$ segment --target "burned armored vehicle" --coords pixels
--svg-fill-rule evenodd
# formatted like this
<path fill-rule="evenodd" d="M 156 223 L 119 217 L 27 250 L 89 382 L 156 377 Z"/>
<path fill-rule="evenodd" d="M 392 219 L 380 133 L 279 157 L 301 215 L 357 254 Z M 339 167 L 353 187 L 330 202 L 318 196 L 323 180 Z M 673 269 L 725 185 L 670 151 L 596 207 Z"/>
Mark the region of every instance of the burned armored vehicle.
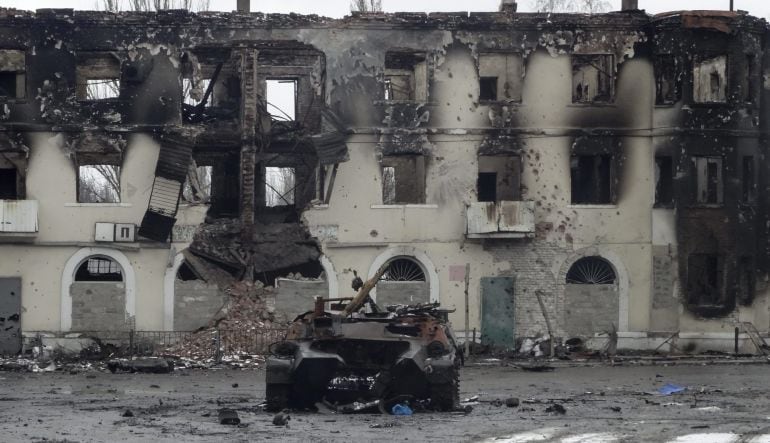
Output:
<path fill-rule="evenodd" d="M 379 405 L 380 411 L 389 412 L 392 404 L 404 401 L 413 401 L 433 410 L 453 410 L 459 403 L 458 382 L 458 367 L 462 356 L 446 319 L 449 311 L 439 309 L 438 304 L 390 307 L 383 311 L 367 296 L 379 275 L 365 283 L 355 298 L 331 299 L 317 298 L 315 309 L 299 316 L 291 325 L 284 340 L 272 346 L 266 369 L 266 393 L 267 409 L 273 411 L 289 408 L 312 408 L 318 401 L 333 407 L 354 404 Z M 325 310 L 327 303 L 347 303 L 342 311 Z"/>

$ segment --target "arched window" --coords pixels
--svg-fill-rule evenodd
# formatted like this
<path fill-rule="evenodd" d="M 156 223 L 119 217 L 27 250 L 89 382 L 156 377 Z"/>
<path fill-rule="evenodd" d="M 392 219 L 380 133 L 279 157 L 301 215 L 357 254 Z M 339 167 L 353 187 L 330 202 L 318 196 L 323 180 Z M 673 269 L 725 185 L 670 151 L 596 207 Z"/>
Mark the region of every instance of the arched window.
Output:
<path fill-rule="evenodd" d="M 83 262 L 77 270 L 75 274 L 75 281 L 79 282 L 100 281 L 109 281 L 118 282 L 123 281 L 123 273 L 119 264 L 107 257 L 90 257 Z"/>
<path fill-rule="evenodd" d="M 387 281 L 426 281 L 425 273 L 419 263 L 412 259 L 407 257 L 396 257 L 390 261 L 388 267 L 380 280 Z"/>
<path fill-rule="evenodd" d="M 616 280 L 615 272 L 611 265 L 603 258 L 596 256 L 592 256 L 579 259 L 573 264 L 567 273 L 566 278 L 566 283 L 571 284 L 613 284 Z"/>

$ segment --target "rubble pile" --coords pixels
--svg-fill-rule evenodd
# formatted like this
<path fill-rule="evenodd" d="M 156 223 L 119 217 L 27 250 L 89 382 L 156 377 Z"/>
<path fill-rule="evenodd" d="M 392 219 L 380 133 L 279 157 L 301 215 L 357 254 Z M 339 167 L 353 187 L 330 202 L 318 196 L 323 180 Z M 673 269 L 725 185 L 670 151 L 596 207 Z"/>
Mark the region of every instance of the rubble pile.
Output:
<path fill-rule="evenodd" d="M 206 366 L 216 362 L 220 362 L 237 367 L 259 366 L 264 360 L 264 356 L 268 351 L 268 346 L 281 338 L 283 325 L 275 322 L 272 308 L 267 305 L 274 289 L 269 286 L 264 286 L 258 281 L 254 282 L 238 281 L 224 291 L 228 296 L 227 302 L 205 327 L 198 330 L 175 345 L 162 349 L 158 352 L 161 356 L 180 358 L 179 363 L 187 367 Z"/>

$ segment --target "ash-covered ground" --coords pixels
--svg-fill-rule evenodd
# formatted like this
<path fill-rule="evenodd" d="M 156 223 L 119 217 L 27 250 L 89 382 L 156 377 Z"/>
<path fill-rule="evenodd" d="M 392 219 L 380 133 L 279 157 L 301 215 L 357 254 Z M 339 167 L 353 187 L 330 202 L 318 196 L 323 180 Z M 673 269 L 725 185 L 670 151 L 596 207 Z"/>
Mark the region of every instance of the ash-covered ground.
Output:
<path fill-rule="evenodd" d="M 478 396 L 470 413 L 417 413 L 408 417 L 377 414 L 336 414 L 328 410 L 319 412 L 291 412 L 287 427 L 273 425 L 274 415 L 262 411 L 265 389 L 263 370 L 206 369 L 178 369 L 169 374 L 110 373 L 101 371 L 32 373 L 0 372 L 0 441 L 68 441 L 72 442 L 117 441 L 479 441 L 531 442 L 538 441 L 588 442 L 631 441 L 753 442 L 770 441 L 770 367 L 767 363 L 687 364 L 610 367 L 606 365 L 560 366 L 548 372 L 531 372 L 494 362 L 487 366 L 467 366 L 461 370 L 461 399 Z M 237 411 L 241 425 L 220 425 L 218 412 L 225 407 Z M 669 383 L 687 388 L 684 392 L 663 396 L 656 390 Z M 515 397 L 520 400 L 519 406 L 507 407 L 504 400 Z"/>

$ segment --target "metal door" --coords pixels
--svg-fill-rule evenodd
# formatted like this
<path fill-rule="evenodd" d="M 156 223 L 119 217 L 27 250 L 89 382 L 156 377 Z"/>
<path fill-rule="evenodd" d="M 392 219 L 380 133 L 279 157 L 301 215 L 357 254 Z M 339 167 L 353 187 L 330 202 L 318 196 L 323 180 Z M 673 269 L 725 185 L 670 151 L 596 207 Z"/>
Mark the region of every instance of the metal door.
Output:
<path fill-rule="evenodd" d="M 481 299 L 482 305 L 481 338 L 482 344 L 509 349 L 515 348 L 514 335 L 514 277 L 482 277 L 481 282 Z"/>
<path fill-rule="evenodd" d="M 21 351 L 22 341 L 20 323 L 21 299 L 21 278 L 0 278 L 0 355 L 10 355 L 17 354 Z"/>

